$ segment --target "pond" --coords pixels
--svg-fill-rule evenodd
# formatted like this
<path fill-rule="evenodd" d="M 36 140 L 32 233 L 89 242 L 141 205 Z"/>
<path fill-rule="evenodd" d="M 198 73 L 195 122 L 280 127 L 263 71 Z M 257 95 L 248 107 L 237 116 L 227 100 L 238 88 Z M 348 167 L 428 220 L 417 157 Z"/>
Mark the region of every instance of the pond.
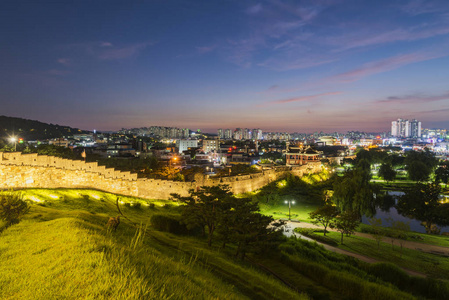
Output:
<path fill-rule="evenodd" d="M 376 218 L 380 218 L 382 221 L 382 227 L 391 227 L 391 221 L 400 221 L 405 223 L 409 223 L 411 231 L 422 233 L 426 233 L 425 227 L 421 225 L 421 221 L 420 221 L 406 217 L 398 213 L 398 212 L 394 206 L 397 202 L 397 197 L 401 196 L 405 193 L 398 191 L 387 191 L 388 195 L 393 196 L 394 202 L 392 203 L 387 203 L 381 207 L 376 207 L 376 214 L 373 216 Z M 362 223 L 369 225 L 368 217 L 362 216 Z M 441 229 L 441 233 L 445 232 L 449 232 L 449 226 L 443 227 L 439 226 Z"/>

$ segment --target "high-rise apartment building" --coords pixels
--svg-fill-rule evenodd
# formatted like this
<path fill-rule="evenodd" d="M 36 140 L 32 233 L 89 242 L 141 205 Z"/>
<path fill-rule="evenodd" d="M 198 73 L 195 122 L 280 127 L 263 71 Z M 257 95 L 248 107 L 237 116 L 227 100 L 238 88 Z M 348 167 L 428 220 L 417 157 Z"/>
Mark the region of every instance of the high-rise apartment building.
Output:
<path fill-rule="evenodd" d="M 219 128 L 221 129 L 218 129 L 218 138 L 220 139 L 224 139 L 224 134 L 223 129 Z"/>
<path fill-rule="evenodd" d="M 232 139 L 232 133 L 231 129 L 225 129 L 224 134 L 224 139 Z"/>
<path fill-rule="evenodd" d="M 411 121 L 402 119 L 398 119 L 397 121 L 392 121 L 391 130 L 391 136 L 400 137 L 411 137 L 416 138 L 421 137 L 421 122 L 420 122 L 415 119 Z"/>

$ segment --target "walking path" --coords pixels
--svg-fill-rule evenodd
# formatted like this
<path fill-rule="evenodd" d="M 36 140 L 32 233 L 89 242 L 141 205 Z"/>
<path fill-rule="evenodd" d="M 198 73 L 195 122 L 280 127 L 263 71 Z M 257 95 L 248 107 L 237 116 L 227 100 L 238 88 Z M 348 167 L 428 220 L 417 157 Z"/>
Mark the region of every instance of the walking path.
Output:
<path fill-rule="evenodd" d="M 349 251 L 345 250 L 322 243 L 294 232 L 294 228 L 300 227 L 305 228 L 312 228 L 323 229 L 323 227 L 317 226 L 313 224 L 302 222 L 294 222 L 286 221 L 287 228 L 284 233 L 287 237 L 294 235 L 299 238 L 314 242 L 321 245 L 326 249 L 333 252 L 353 257 L 366 262 L 371 263 L 382 262 L 373 258 Z M 403 247 L 409 248 L 411 249 L 434 254 L 445 255 L 449 255 L 449 247 L 444 247 L 431 245 L 409 241 L 403 241 Z M 405 272 L 412 276 L 423 277 L 427 276 L 423 273 L 414 271 L 401 267 Z M 373 239 L 371 235 L 357 232 L 354 235 L 366 238 Z M 394 239 L 397 244 L 398 244 L 398 240 Z"/>
<path fill-rule="evenodd" d="M 399 246 L 402 241 L 402 247 L 427 253 L 445 256 L 449 256 L 449 247 L 438 246 L 434 245 L 426 244 L 413 241 L 393 239 L 393 243 Z M 315 225 L 310 223 L 302 222 L 294 222 L 288 221 L 287 224 L 292 230 L 297 227 L 323 229 L 323 227 Z M 357 232 L 353 235 L 374 240 L 373 236 L 370 234 Z M 391 242 L 392 238 L 386 237 L 383 239 Z M 327 229 L 330 231 L 337 231 L 332 229 Z"/>

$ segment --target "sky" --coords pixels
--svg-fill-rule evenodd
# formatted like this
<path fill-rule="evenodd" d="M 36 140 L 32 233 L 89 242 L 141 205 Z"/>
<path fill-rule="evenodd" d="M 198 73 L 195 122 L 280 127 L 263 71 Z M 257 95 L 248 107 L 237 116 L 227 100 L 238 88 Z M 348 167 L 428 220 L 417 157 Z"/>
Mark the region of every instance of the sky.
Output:
<path fill-rule="evenodd" d="M 173 126 L 214 133 L 217 128 L 260 128 L 267 131 L 306 132 L 343 132 L 354 130 L 374 132 L 389 131 L 393 120 L 404 118 L 421 120 L 423 128 L 449 128 L 449 1 L 445 0 L 362 0 L 260 1 L 222 0 L 206 1 L 170 0 L 76 1 L 2 0 L 0 7 L 0 114 L 92 130 L 117 130 L 123 128 L 155 126 Z"/>

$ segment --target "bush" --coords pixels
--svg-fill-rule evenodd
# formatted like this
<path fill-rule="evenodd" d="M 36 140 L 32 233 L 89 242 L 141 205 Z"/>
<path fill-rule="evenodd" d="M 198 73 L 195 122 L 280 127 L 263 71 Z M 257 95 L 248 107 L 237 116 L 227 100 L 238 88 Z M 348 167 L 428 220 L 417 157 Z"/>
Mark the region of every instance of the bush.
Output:
<path fill-rule="evenodd" d="M 175 234 L 186 234 L 189 232 L 187 228 L 184 224 L 181 224 L 180 220 L 175 216 L 171 215 L 159 214 L 155 214 L 151 217 L 150 221 L 153 227 L 158 230 L 168 232 Z"/>
<path fill-rule="evenodd" d="M 134 202 L 133 208 L 138 209 L 142 208 L 141 207 L 141 203 L 139 202 L 135 203 Z"/>
<path fill-rule="evenodd" d="M 10 226 L 10 225 L 18 223 L 24 214 L 26 214 L 29 210 L 29 204 L 22 199 L 22 195 L 18 193 L 8 192 L 4 192 L 0 194 L 0 219 L 6 222 L 6 226 Z"/>
<path fill-rule="evenodd" d="M 410 279 L 410 276 L 404 271 L 395 265 L 391 263 L 375 263 L 368 266 L 368 273 L 373 275 L 383 280 L 384 281 L 389 282 L 393 284 L 402 289 L 404 289 L 408 287 Z"/>

